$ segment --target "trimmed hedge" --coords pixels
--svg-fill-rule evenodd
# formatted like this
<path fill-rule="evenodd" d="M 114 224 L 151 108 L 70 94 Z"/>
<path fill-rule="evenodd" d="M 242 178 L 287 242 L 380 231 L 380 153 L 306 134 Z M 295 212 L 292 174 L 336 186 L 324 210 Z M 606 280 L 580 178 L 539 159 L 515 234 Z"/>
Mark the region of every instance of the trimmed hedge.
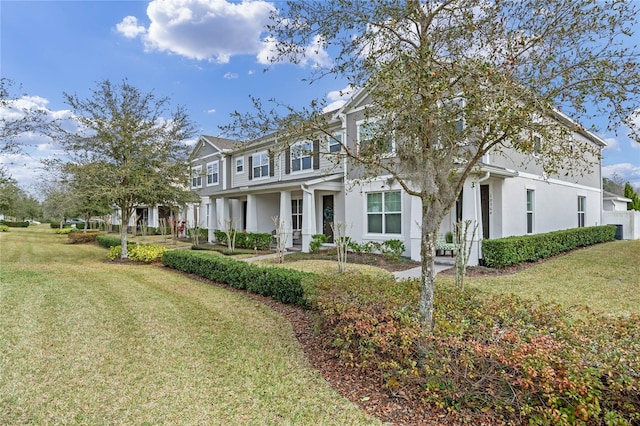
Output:
<path fill-rule="evenodd" d="M 0 224 L 4 225 L 11 228 L 26 228 L 29 226 L 30 222 L 24 221 L 15 222 L 9 221 L 0 221 Z"/>
<path fill-rule="evenodd" d="M 236 232 L 235 241 L 235 248 L 241 248 L 263 250 L 269 249 L 271 242 L 273 236 L 269 233 Z M 225 232 L 220 230 L 215 230 L 214 233 L 216 240 L 221 244 L 227 244 L 227 236 Z"/>
<path fill-rule="evenodd" d="M 308 282 L 312 281 L 314 275 L 306 273 L 273 267 L 262 267 L 252 264 L 202 252 L 197 252 L 182 250 L 173 250 L 165 253 L 162 258 L 163 265 L 185 272 L 194 274 L 212 281 L 228 284 L 235 288 L 242 289 L 265 296 L 271 297 L 284 303 L 306 307 L 309 305 L 304 293 Z"/>
<path fill-rule="evenodd" d="M 121 239 L 118 235 L 118 237 L 107 235 L 98 235 L 96 239 L 99 245 L 105 248 L 110 248 L 116 246 L 120 246 L 121 244 Z"/>
<path fill-rule="evenodd" d="M 102 233 L 99 231 L 89 231 L 85 232 L 71 232 L 68 234 L 68 244 L 79 244 L 96 242 L 98 237 Z"/>
<path fill-rule="evenodd" d="M 570 229 L 541 234 L 518 236 L 495 239 L 483 240 L 482 245 L 483 258 L 486 266 L 498 268 L 530 262 L 551 257 L 558 254 L 578 248 L 614 240 L 616 229 L 615 225 L 605 225 Z"/>

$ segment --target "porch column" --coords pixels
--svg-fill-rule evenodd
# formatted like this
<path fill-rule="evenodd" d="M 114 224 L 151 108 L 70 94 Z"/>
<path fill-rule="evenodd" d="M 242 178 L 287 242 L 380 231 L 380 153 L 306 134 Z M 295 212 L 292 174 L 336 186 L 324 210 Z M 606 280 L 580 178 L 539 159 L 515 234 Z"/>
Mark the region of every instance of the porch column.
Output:
<path fill-rule="evenodd" d="M 221 230 L 225 230 L 228 226 L 227 222 L 230 218 L 229 206 L 228 199 L 222 197 L 216 199 L 216 207 L 217 219 L 218 223 L 217 225 Z"/>
<path fill-rule="evenodd" d="M 215 242 L 215 237 L 214 230 L 218 228 L 216 224 L 217 223 L 216 204 L 216 200 L 211 197 L 203 197 L 202 200 L 206 207 L 206 226 L 208 230 L 208 236 L 207 238 L 209 242 Z"/>
<path fill-rule="evenodd" d="M 291 220 L 292 216 L 291 205 L 291 191 L 280 191 L 280 198 L 279 221 L 284 223 L 284 227 L 286 234 L 287 232 L 286 238 L 285 247 L 292 247 L 293 245 L 292 224 Z"/>
<path fill-rule="evenodd" d="M 258 228 L 257 203 L 256 195 L 249 194 L 247 195 L 246 216 L 246 232 L 258 232 Z"/>
<path fill-rule="evenodd" d="M 312 235 L 317 233 L 315 198 L 314 190 L 307 189 L 304 185 L 302 185 L 303 195 L 302 227 L 302 252 L 309 252 L 309 245 L 312 239 Z"/>
<path fill-rule="evenodd" d="M 421 261 L 421 241 L 422 233 L 421 235 L 422 202 L 419 197 L 411 196 L 410 198 L 411 202 L 410 221 L 409 227 L 410 227 L 409 233 L 410 243 L 409 249 L 411 259 L 417 261 Z"/>

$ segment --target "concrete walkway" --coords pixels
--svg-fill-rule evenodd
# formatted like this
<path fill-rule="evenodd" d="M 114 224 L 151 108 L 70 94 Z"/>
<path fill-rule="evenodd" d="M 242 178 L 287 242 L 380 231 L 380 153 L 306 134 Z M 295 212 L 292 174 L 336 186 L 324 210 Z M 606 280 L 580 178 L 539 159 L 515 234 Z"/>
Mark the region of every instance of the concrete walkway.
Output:
<path fill-rule="evenodd" d="M 421 267 L 417 267 L 415 268 L 393 272 L 392 274 L 397 280 L 413 278 L 421 278 Z M 448 269 L 454 267 L 454 262 L 453 258 L 444 258 L 440 259 L 437 259 L 434 266 L 436 275 L 439 271 L 440 272 Z M 263 255 L 247 258 L 242 259 L 243 261 L 248 262 L 259 261 L 257 260 L 273 259 L 277 257 L 276 252 L 271 254 Z M 286 255 L 293 252 L 285 252 L 285 256 Z"/>

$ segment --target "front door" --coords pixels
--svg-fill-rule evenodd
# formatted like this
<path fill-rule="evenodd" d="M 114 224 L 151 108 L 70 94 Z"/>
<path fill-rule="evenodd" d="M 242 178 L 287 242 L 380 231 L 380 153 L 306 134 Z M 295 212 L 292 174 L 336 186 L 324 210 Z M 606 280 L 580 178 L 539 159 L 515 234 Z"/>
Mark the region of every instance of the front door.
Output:
<path fill-rule="evenodd" d="M 328 242 L 333 243 L 333 232 L 332 225 L 334 221 L 334 195 L 326 195 L 322 197 L 323 219 L 323 234 L 328 237 Z"/>
<path fill-rule="evenodd" d="M 483 234 L 483 239 L 490 239 L 490 214 L 489 189 L 489 185 L 480 185 L 481 205 L 482 222 Z"/>

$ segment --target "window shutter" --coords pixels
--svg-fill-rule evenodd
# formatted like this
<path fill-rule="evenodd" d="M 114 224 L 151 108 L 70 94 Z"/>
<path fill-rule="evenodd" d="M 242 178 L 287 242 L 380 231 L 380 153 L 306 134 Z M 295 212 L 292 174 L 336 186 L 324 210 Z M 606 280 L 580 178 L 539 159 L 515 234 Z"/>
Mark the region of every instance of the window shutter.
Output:
<path fill-rule="evenodd" d="M 313 141 L 313 169 L 317 169 L 316 170 L 320 168 L 320 141 L 321 140 L 317 139 Z"/>
<path fill-rule="evenodd" d="M 274 164 L 274 155 L 273 153 L 269 153 L 269 176 L 272 177 L 275 175 Z"/>
<path fill-rule="evenodd" d="M 290 147 L 286 149 L 285 154 L 285 174 L 290 174 L 291 170 L 291 152 Z"/>
<path fill-rule="evenodd" d="M 251 154 L 249 157 L 248 155 L 248 179 L 251 180 L 253 179 L 253 157 Z"/>

